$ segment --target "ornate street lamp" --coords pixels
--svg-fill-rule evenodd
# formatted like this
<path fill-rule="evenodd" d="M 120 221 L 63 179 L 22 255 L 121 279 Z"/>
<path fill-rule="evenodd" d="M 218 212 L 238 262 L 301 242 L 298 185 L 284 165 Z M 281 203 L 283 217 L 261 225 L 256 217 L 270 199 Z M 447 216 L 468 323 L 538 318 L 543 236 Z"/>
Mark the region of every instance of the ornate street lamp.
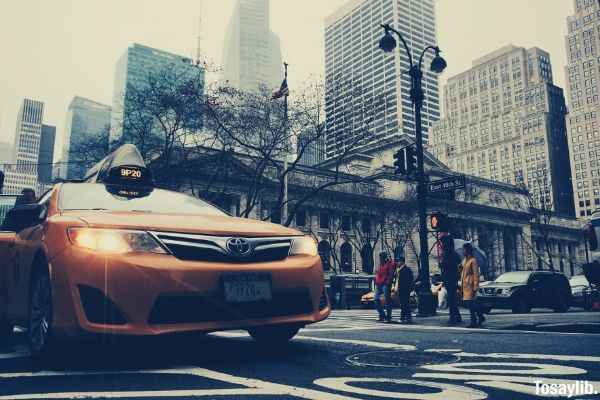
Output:
<path fill-rule="evenodd" d="M 385 52 L 392 52 L 398 45 L 392 33 L 396 34 L 402 43 L 409 58 L 411 83 L 410 96 L 414 107 L 416 124 L 415 135 L 417 162 L 417 197 L 419 224 L 420 259 L 419 274 L 419 279 L 421 283 L 419 290 L 419 315 L 430 315 L 435 313 L 435 304 L 433 295 L 430 288 L 428 245 L 428 230 L 426 220 L 427 207 L 426 203 L 427 199 L 426 176 L 424 172 L 421 110 L 423 105 L 422 68 L 423 58 L 427 51 L 433 50 L 435 55 L 430 65 L 430 71 L 440 74 L 447 66 L 446 61 L 440 56 L 441 50 L 436 46 L 427 46 L 422 52 L 416 65 L 413 61 L 412 54 L 406 42 L 400 33 L 389 25 L 390 24 L 381 25 L 384 29 L 384 36 L 380 39 L 379 48 Z"/>

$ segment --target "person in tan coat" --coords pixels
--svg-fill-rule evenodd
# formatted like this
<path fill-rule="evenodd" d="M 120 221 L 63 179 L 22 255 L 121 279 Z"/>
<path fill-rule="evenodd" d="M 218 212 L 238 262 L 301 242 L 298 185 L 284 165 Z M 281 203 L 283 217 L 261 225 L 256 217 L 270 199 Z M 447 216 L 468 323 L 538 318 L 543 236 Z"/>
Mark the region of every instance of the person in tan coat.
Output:
<path fill-rule="evenodd" d="M 478 304 L 477 295 L 479 288 L 479 278 L 480 274 L 478 262 L 473 255 L 473 246 L 469 243 L 465 243 L 463 247 L 465 258 L 463 262 L 461 278 L 462 285 L 463 301 L 465 305 L 469 308 L 471 319 L 470 328 L 479 327 L 486 320 Z"/>

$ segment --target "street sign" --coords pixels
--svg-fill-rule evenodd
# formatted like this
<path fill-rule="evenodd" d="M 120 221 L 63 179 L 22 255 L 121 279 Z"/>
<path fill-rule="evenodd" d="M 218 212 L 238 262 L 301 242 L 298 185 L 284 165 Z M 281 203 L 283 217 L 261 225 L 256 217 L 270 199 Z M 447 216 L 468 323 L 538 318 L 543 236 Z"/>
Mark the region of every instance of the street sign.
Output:
<path fill-rule="evenodd" d="M 461 175 L 430 182 L 428 184 L 428 189 L 429 193 L 433 193 L 449 191 L 453 191 L 457 189 L 465 188 L 465 175 Z"/>

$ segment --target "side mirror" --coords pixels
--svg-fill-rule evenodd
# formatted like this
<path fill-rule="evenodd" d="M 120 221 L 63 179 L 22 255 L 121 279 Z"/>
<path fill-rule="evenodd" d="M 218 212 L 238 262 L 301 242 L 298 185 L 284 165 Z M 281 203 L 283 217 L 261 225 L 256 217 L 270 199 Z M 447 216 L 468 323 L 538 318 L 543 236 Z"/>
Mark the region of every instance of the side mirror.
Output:
<path fill-rule="evenodd" d="M 36 204 L 26 204 L 17 206 L 10 210 L 7 214 L 3 224 L 3 230 L 10 231 L 19 232 L 24 229 L 37 225 L 44 221 L 46 216 L 46 208 L 44 205 Z"/>

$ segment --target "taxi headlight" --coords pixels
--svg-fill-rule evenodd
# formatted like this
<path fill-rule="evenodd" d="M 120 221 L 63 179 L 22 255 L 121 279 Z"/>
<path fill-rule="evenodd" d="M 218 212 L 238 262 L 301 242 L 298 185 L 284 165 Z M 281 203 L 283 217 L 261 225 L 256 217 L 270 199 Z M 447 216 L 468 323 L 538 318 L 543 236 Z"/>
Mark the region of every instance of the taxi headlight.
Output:
<path fill-rule="evenodd" d="M 502 288 L 498 294 L 501 296 L 506 296 L 506 297 L 510 296 L 512 292 L 512 288 Z"/>
<path fill-rule="evenodd" d="M 165 249 L 149 234 L 143 231 L 85 228 L 69 228 L 67 231 L 69 239 L 74 245 L 106 253 L 120 254 L 134 252 L 148 252 L 153 253 L 166 254 Z"/>
<path fill-rule="evenodd" d="M 314 256 L 318 254 L 316 242 L 312 237 L 308 236 L 299 237 L 293 238 L 291 247 L 289 255 L 309 255 Z"/>

